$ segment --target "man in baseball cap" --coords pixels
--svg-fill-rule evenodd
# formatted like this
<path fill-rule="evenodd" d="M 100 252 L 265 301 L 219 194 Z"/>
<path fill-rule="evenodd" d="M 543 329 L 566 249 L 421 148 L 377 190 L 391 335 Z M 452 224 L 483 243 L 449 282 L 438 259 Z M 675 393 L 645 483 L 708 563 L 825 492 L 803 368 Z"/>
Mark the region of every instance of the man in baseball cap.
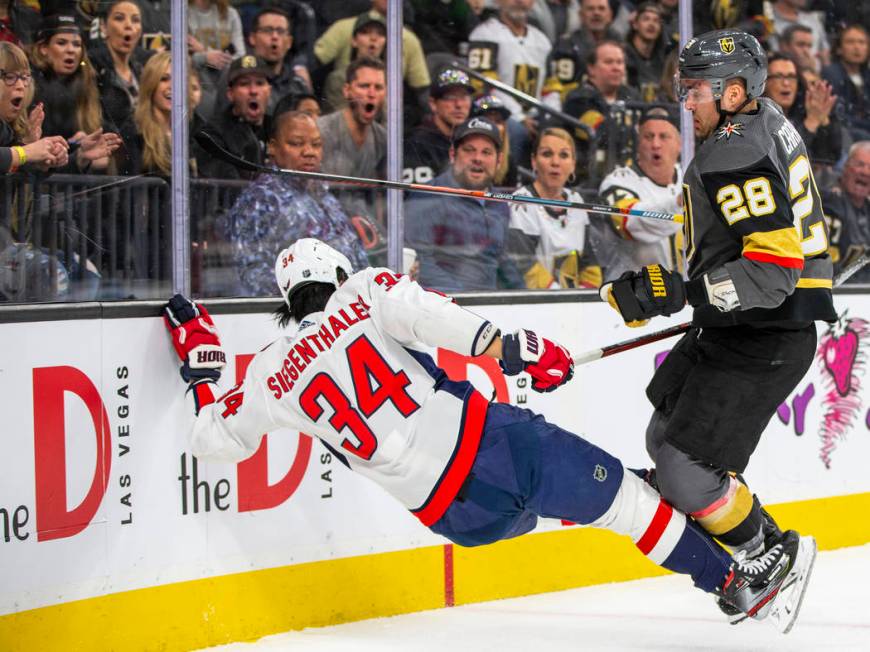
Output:
<path fill-rule="evenodd" d="M 471 99 L 474 89 L 467 74 L 463 71 L 451 68 L 447 68 L 438 73 L 430 87 L 428 102 L 431 111 L 424 117 L 422 122 L 409 133 L 404 142 L 404 161 L 403 178 L 406 182 L 427 183 L 446 169 L 449 163 L 449 151 L 451 147 L 454 128 L 466 121 L 469 117 L 471 106 Z"/>
<path fill-rule="evenodd" d="M 510 214 L 507 204 L 466 197 L 447 197 L 412 194 L 405 206 L 408 244 L 417 251 L 420 263 L 420 283 L 444 291 L 493 290 L 499 287 L 522 287 L 522 278 L 505 250 Z M 491 187 L 501 159 L 502 140 L 497 126 L 485 118 L 475 117 L 463 122 L 455 128 L 449 153 L 450 165 L 445 172 L 432 180 L 432 185 L 473 190 L 486 190 Z"/>

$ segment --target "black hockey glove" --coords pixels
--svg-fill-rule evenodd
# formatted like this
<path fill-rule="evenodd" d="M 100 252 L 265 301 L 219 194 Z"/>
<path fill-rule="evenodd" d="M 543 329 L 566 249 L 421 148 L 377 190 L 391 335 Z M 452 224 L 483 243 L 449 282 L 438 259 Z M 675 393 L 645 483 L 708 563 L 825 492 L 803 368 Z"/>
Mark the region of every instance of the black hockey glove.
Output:
<path fill-rule="evenodd" d="M 686 305 L 687 299 L 685 284 L 681 276 L 672 273 L 659 265 L 648 265 L 638 272 L 626 272 L 615 281 L 602 287 L 601 296 L 617 308 L 626 323 L 633 322 L 661 315 L 667 316 L 680 311 Z"/>

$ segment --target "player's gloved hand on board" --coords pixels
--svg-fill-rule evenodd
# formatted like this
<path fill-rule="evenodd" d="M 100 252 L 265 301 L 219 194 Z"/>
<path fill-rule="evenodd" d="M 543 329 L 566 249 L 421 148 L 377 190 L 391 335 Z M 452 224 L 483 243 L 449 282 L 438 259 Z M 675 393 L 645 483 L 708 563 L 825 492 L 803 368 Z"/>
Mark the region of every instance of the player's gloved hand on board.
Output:
<path fill-rule="evenodd" d="M 217 382 L 226 363 L 226 357 L 217 334 L 217 330 L 205 307 L 190 300 L 177 293 L 167 303 L 164 308 L 164 320 L 172 338 L 173 345 L 182 363 L 180 374 L 187 383 L 210 382 Z"/>
<path fill-rule="evenodd" d="M 659 265 L 649 265 L 637 272 L 626 272 L 616 280 L 601 287 L 600 296 L 620 313 L 627 325 L 634 327 L 644 325 L 649 318 L 660 315 L 668 316 L 679 311 L 688 303 L 695 307 L 709 304 L 724 312 L 739 308 L 740 304 L 733 282 L 724 267 L 687 282 L 679 274 L 674 274 Z"/>
<path fill-rule="evenodd" d="M 532 378 L 532 389 L 539 392 L 550 392 L 571 379 L 573 375 L 573 359 L 565 348 L 526 329 L 521 329 L 515 333 L 502 335 L 502 357 L 500 365 L 505 375 L 513 376 L 525 370 Z"/>

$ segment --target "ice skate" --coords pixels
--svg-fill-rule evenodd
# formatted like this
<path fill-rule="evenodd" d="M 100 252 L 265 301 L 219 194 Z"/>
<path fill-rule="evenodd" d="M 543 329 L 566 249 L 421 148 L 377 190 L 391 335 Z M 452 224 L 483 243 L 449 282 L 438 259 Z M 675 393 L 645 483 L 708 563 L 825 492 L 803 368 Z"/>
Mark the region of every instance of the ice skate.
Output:
<path fill-rule="evenodd" d="M 771 604 L 788 577 L 798 555 L 800 537 L 795 531 L 787 531 L 780 541 L 763 554 L 752 559 L 747 559 L 744 551 L 736 554 L 730 571 L 718 593 L 722 601 L 739 611 L 744 617 L 752 617 L 760 620 L 767 616 L 771 608 Z M 729 614 L 729 621 L 736 623 L 744 618 Z"/>

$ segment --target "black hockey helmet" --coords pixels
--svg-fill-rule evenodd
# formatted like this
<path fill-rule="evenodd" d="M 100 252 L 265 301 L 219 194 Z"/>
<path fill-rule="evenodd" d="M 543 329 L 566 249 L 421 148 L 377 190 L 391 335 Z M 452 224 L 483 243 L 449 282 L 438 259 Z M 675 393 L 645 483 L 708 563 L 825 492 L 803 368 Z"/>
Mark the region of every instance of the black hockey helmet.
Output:
<path fill-rule="evenodd" d="M 682 100 L 679 79 L 701 79 L 710 81 L 714 99 L 720 99 L 728 79 L 742 78 L 746 85 L 747 100 L 751 100 L 761 96 L 764 91 L 767 74 L 767 57 L 758 40 L 747 32 L 735 29 L 725 29 L 708 32 L 689 40 L 681 52 L 678 61 L 677 96 Z"/>

